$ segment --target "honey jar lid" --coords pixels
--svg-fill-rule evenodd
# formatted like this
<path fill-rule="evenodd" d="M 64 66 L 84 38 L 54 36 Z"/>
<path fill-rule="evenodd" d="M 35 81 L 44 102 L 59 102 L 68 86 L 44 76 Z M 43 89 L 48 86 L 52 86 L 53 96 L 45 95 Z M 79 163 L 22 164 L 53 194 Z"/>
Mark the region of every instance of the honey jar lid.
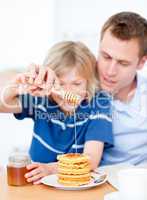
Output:
<path fill-rule="evenodd" d="M 17 153 L 10 155 L 8 159 L 9 163 L 9 165 L 17 167 L 23 167 L 31 163 L 31 161 L 29 155 Z"/>

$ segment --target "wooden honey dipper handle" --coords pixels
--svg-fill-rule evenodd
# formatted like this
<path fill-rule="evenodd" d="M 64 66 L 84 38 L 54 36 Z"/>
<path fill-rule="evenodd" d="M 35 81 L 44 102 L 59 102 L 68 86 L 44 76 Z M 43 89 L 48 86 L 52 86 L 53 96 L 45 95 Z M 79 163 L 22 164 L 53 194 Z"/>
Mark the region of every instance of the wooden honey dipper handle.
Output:
<path fill-rule="evenodd" d="M 73 92 L 64 91 L 63 89 L 56 91 L 58 90 L 55 90 L 54 86 L 52 89 L 52 93 L 59 95 L 62 99 L 63 97 L 63 100 L 67 101 L 67 102 L 75 104 L 75 105 L 79 103 L 81 98 L 79 95 L 75 94 L 71 93 Z"/>

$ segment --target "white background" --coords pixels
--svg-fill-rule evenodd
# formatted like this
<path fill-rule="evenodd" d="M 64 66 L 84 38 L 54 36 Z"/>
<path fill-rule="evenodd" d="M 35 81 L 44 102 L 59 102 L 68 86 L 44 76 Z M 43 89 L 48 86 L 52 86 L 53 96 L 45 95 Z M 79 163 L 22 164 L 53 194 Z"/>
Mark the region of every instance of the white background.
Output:
<path fill-rule="evenodd" d="M 21 69 L 26 67 L 29 63 L 34 62 L 41 64 L 47 51 L 52 45 L 54 43 L 61 40 L 80 40 L 86 43 L 97 56 L 97 54 L 99 35 L 103 23 L 113 14 L 120 11 L 135 11 L 147 18 L 147 14 L 146 10 L 147 6 L 147 1 L 143 0 L 105 0 L 101 1 L 95 0 L 0 0 L 0 70 L 3 70 L 11 68 Z M 10 114 L 0 114 L 0 164 L 6 164 L 8 155 L 11 150 L 14 146 L 19 146 L 26 149 L 29 146 L 32 135 L 32 129 L 33 123 L 29 120 L 18 121 Z M 144 70 L 147 75 L 146 67 Z"/>

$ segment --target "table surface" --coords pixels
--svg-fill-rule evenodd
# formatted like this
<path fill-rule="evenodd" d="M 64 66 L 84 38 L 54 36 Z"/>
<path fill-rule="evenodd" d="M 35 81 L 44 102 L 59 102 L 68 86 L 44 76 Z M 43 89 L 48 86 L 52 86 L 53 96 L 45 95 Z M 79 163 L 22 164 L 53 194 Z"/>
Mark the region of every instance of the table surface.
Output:
<path fill-rule="evenodd" d="M 0 170 L 0 200 L 42 200 L 40 199 L 47 200 L 71 200 L 69 199 L 78 200 L 102 200 L 104 199 L 104 195 L 115 190 L 109 183 L 106 183 L 104 184 L 91 189 L 84 190 L 78 191 L 69 191 L 59 190 L 55 188 L 44 185 L 43 184 L 39 185 L 32 185 L 32 184 L 24 186 L 8 186 L 7 183 L 7 179 L 6 170 L 3 170 L 5 169 L 1 167 Z"/>

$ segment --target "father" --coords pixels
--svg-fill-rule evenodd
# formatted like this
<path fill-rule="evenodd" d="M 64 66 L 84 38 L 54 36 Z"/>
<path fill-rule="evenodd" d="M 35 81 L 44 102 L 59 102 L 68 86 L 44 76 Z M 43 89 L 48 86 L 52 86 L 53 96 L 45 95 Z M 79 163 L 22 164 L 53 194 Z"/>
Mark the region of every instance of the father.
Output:
<path fill-rule="evenodd" d="M 147 78 L 146 80 L 138 74 L 138 70 L 142 69 L 147 59 L 147 20 L 135 13 L 131 12 L 122 12 L 112 16 L 107 20 L 102 29 L 101 34 L 99 52 L 97 70 L 98 68 L 98 75 L 100 79 L 100 84 L 103 90 L 105 90 L 113 94 L 114 99 L 113 104 L 113 125 L 115 146 L 104 151 L 104 155 L 101 164 L 105 164 L 127 163 L 136 165 L 140 164 L 147 163 Z"/>

